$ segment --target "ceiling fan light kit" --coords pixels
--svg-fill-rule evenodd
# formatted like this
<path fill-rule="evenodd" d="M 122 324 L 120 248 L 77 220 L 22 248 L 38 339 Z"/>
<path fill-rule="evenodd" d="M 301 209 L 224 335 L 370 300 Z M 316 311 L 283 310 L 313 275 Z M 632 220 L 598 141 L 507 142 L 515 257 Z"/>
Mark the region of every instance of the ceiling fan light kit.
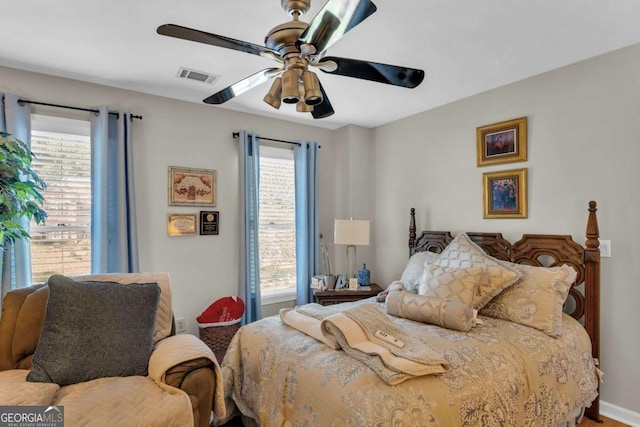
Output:
<path fill-rule="evenodd" d="M 296 111 L 299 112 L 312 112 L 314 109 L 314 107 L 305 103 L 306 102 L 301 101 L 297 103 L 296 107 Z"/>
<path fill-rule="evenodd" d="M 287 70 L 282 73 L 282 102 L 289 104 L 297 104 L 300 100 L 299 91 L 300 81 L 301 83 L 302 70 L 296 68 L 292 68 Z"/>
<path fill-rule="evenodd" d="M 275 78 L 269 91 L 265 96 L 263 100 L 268 104 L 275 108 L 275 109 L 279 109 L 281 105 L 282 87 L 282 78 L 280 77 Z"/>
<path fill-rule="evenodd" d="M 310 106 L 314 106 L 319 104 L 323 101 L 323 97 L 319 87 L 320 85 L 319 80 L 316 74 L 308 70 L 303 73 L 304 103 Z"/>
<path fill-rule="evenodd" d="M 369 0 L 329 0 L 309 23 L 298 20 L 310 7 L 310 0 L 281 0 L 281 6 L 292 17 L 291 21 L 276 26 L 268 32 L 263 46 L 172 24 L 161 25 L 157 30 L 157 34 L 216 46 L 261 56 L 280 62 L 280 67 L 261 70 L 206 98 L 202 101 L 209 104 L 221 104 L 269 80 L 274 79 L 270 89 L 264 98 L 265 102 L 278 110 L 282 104 L 297 104 L 296 111 L 301 112 L 310 112 L 316 120 L 334 115 L 334 110 L 318 77 L 309 67 L 315 67 L 327 73 L 383 83 L 406 88 L 414 88 L 424 80 L 424 70 L 360 60 L 325 56 L 327 48 L 375 12 L 378 8 Z"/>

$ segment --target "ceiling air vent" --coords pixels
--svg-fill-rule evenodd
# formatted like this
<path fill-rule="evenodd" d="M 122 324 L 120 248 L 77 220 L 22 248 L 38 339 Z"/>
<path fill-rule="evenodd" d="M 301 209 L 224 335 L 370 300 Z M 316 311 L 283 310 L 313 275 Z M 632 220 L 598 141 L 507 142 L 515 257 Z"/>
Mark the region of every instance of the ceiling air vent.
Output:
<path fill-rule="evenodd" d="M 180 67 L 176 76 L 179 78 L 196 81 L 209 84 L 213 84 L 219 77 L 217 75 L 184 67 Z"/>

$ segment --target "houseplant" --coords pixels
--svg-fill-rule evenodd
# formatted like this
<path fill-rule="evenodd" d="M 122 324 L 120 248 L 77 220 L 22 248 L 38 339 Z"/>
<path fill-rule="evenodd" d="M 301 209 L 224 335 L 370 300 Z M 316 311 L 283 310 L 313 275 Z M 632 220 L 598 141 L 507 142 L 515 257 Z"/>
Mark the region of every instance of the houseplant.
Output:
<path fill-rule="evenodd" d="M 4 248 L 5 243 L 12 242 L 16 239 L 26 239 L 30 237 L 28 232 L 19 222 L 20 218 L 25 217 L 30 220 L 34 218 L 37 223 L 45 222 L 46 212 L 42 209 L 43 199 L 41 192 L 46 189 L 46 184 L 31 167 L 31 163 L 34 156 L 26 144 L 7 133 L 0 131 L 0 248 Z"/>

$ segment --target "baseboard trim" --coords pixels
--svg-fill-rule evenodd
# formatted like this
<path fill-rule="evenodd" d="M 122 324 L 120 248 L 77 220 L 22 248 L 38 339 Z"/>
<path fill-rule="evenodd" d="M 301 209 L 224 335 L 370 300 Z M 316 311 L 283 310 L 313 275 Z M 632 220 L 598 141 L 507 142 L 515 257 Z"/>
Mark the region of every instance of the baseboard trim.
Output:
<path fill-rule="evenodd" d="M 608 418 L 627 424 L 633 427 L 640 427 L 640 413 L 635 412 L 627 409 L 604 401 L 600 401 L 600 413 L 604 416 Z"/>

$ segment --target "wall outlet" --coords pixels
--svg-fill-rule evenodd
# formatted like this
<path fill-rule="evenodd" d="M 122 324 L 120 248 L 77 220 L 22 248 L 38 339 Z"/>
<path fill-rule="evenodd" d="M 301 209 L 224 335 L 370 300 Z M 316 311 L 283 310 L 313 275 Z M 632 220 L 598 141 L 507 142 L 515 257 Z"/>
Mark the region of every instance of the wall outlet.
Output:
<path fill-rule="evenodd" d="M 185 326 L 185 319 L 183 318 L 176 318 L 176 333 L 183 333 L 186 331 Z"/>
<path fill-rule="evenodd" d="M 611 257 L 611 241 L 609 240 L 600 240 L 599 248 L 600 250 L 601 257 L 607 257 L 605 258 Z"/>

